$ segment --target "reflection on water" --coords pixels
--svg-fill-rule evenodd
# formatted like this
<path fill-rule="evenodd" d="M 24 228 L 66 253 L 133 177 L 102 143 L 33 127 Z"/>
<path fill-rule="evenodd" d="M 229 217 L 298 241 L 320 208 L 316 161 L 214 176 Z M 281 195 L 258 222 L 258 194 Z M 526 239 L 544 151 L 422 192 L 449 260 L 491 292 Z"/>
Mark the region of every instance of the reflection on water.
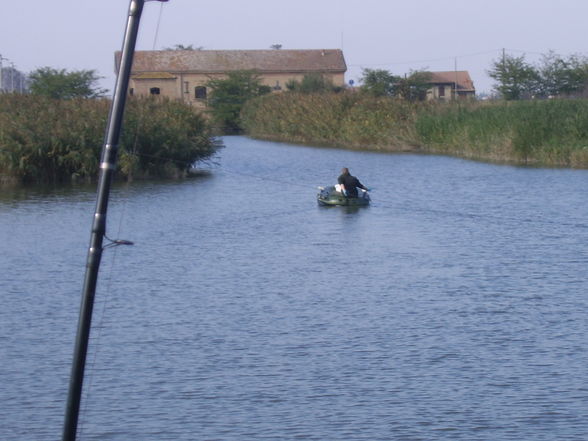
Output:
<path fill-rule="evenodd" d="M 110 237 L 132 240 L 136 245 L 105 251 L 97 296 L 82 422 L 82 439 L 355 440 L 399 439 L 414 440 L 581 440 L 588 432 L 586 322 L 588 244 L 587 172 L 494 166 L 435 156 L 386 155 L 274 144 L 229 136 L 216 165 L 206 165 L 204 174 L 181 182 L 141 182 L 114 186 L 107 229 Z M 92 186 L 55 189 L 28 189 L 2 193 L 0 201 L 0 281 L 3 306 L 0 311 L 0 401 L 4 403 L 0 439 L 55 440 L 61 432 L 70 363 L 95 195 Z M 332 184 L 344 165 L 374 190 L 370 207 L 318 207 L 315 187 Z"/>
<path fill-rule="evenodd" d="M 89 185 L 46 185 L 7 186 L 0 187 L 0 203 L 5 204 L 11 204 L 21 202 L 40 202 L 64 200 L 77 195 L 85 195 L 81 197 L 95 198 L 95 186 Z"/>

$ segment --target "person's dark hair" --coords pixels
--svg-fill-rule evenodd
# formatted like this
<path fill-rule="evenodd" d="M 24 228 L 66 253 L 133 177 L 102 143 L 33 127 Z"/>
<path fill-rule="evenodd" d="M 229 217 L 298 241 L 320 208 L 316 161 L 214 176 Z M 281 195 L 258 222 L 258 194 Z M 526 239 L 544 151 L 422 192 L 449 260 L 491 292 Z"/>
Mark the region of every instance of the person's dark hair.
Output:
<path fill-rule="evenodd" d="M 349 174 L 349 169 L 347 167 L 343 167 L 345 168 L 342 168 L 341 173 L 344 174 Z"/>

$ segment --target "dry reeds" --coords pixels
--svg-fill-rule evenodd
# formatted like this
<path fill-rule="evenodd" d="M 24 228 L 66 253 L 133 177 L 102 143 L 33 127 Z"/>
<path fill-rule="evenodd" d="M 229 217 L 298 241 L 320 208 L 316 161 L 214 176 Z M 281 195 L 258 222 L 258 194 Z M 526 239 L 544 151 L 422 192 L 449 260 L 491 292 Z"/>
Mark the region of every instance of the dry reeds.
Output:
<path fill-rule="evenodd" d="M 400 99 L 370 97 L 359 93 L 348 93 L 334 94 L 309 94 L 286 93 L 258 98 L 247 103 L 242 112 L 242 119 L 247 133 L 254 137 L 291 142 L 385 151 L 421 151 L 459 156 L 473 159 L 524 164 L 588 168 L 588 100 L 555 100 L 504 102 L 410 103 Z"/>

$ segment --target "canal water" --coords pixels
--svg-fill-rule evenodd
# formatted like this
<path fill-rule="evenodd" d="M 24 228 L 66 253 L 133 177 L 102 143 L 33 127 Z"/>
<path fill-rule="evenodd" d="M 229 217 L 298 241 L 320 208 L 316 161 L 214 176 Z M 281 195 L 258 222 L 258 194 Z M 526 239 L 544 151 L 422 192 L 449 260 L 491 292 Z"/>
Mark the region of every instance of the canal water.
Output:
<path fill-rule="evenodd" d="M 367 153 L 262 142 L 242 137 L 227 137 L 216 159 L 202 165 L 198 177 L 180 182 L 141 182 L 114 187 L 109 213 L 108 236 L 133 241 L 135 246 L 111 248 L 104 253 L 96 301 L 79 435 L 80 440 L 219 440 L 367 440 L 588 440 L 588 171 L 528 168 L 486 164 L 439 156 Z M 0 439 L 8 441 L 60 439 L 96 188 L 78 188 L 3 190 L 0 199 Z M 366 208 L 318 207 L 316 186 L 333 184 L 344 165 L 372 190 L 372 205 Z"/>

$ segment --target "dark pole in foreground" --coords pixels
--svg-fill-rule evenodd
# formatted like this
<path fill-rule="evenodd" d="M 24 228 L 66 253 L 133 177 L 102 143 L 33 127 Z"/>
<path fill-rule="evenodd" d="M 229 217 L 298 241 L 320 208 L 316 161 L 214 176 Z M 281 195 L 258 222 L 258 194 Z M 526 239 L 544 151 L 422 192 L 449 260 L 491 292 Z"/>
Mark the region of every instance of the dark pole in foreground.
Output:
<path fill-rule="evenodd" d="M 96 208 L 93 220 L 90 243 L 88 254 L 77 333 L 75 344 L 63 432 L 63 441 L 75 441 L 76 437 L 84 374 L 91 324 L 93 306 L 100 263 L 103 249 L 102 245 L 106 229 L 106 218 L 109 195 L 113 175 L 116 168 L 116 160 L 125 104 L 134 52 L 142 9 L 146 0 L 130 0 L 130 3 L 120 62 L 102 153 L 97 193 Z"/>

